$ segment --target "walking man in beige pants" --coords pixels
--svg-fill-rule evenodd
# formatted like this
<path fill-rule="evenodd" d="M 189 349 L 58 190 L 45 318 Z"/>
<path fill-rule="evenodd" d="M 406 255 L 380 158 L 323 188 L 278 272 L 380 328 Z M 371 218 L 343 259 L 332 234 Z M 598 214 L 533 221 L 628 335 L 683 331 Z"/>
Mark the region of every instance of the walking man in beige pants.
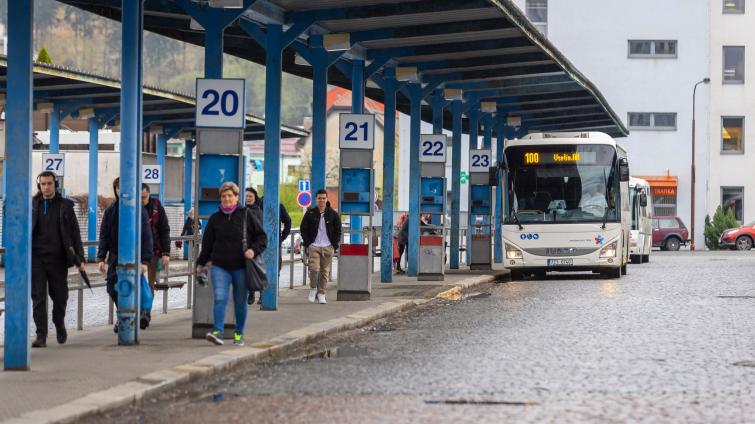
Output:
<path fill-rule="evenodd" d="M 308 299 L 310 303 L 326 304 L 326 289 L 330 273 L 333 257 L 338 248 L 341 238 L 341 224 L 340 217 L 336 211 L 330 207 L 327 192 L 323 189 L 316 191 L 316 207 L 310 208 L 303 217 L 300 226 L 302 241 L 308 256 L 308 264 L 310 275 L 310 291 Z"/>

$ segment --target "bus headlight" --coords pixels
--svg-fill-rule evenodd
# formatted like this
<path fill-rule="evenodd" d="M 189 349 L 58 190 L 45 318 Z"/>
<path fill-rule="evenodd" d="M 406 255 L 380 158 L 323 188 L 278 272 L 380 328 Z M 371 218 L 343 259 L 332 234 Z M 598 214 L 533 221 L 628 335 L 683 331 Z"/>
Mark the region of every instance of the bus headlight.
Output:
<path fill-rule="evenodd" d="M 615 241 L 605 246 L 601 249 L 599 254 L 599 258 L 615 258 L 617 254 L 617 249 L 618 243 L 619 242 Z"/>
<path fill-rule="evenodd" d="M 507 243 L 505 244 L 506 252 L 506 258 L 509 259 L 521 259 L 523 258 L 523 254 L 521 250 Z"/>

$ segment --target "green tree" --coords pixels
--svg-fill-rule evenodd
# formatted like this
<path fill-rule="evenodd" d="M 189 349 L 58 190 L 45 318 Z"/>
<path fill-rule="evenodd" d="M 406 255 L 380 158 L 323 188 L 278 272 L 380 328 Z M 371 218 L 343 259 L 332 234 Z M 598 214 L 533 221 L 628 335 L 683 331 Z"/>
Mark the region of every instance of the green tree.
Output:
<path fill-rule="evenodd" d="M 720 205 L 716 210 L 711 221 L 710 215 L 706 215 L 705 220 L 704 234 L 706 247 L 711 250 L 719 250 L 718 241 L 721 235 L 726 229 L 735 228 L 739 226 L 733 211 L 731 208 L 723 209 Z"/>
<path fill-rule="evenodd" d="M 41 63 L 47 64 L 51 64 L 53 63 L 52 59 L 47 50 L 44 46 L 40 50 L 36 59 L 36 62 Z"/>

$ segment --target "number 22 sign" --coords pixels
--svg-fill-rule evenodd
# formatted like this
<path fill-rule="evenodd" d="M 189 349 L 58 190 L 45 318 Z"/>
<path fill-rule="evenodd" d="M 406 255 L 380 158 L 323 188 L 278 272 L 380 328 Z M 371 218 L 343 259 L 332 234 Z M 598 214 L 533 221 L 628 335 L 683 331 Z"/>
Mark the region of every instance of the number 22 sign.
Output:
<path fill-rule="evenodd" d="M 342 149 L 355 149 L 374 150 L 374 140 L 375 116 L 371 114 L 340 114 L 339 131 L 339 147 Z"/>
<path fill-rule="evenodd" d="M 420 136 L 420 162 L 429 162 L 446 163 L 446 156 L 447 136 L 440 134 L 424 134 Z"/>

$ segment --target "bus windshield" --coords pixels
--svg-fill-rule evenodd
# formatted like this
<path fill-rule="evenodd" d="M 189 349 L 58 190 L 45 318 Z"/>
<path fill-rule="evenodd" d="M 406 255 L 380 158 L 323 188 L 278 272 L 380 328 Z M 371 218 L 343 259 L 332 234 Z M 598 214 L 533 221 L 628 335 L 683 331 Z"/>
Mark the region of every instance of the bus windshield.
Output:
<path fill-rule="evenodd" d="M 505 218 L 505 223 L 572 223 L 595 222 L 618 222 L 620 218 L 620 195 L 616 149 L 609 145 L 544 145 L 542 146 L 518 146 L 507 148 L 505 152 L 507 171 L 507 202 L 508 208 Z"/>

